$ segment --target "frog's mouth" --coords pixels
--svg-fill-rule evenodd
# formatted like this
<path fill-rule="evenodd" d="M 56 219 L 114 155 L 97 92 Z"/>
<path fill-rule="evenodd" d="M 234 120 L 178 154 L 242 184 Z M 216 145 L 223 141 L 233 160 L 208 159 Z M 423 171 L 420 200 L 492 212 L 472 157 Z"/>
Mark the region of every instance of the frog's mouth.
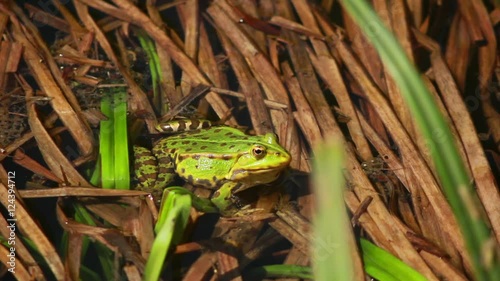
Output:
<path fill-rule="evenodd" d="M 262 168 L 246 169 L 242 169 L 234 170 L 231 175 L 231 179 L 236 181 L 241 180 L 246 178 L 250 178 L 254 181 L 262 183 L 267 183 L 271 181 L 265 179 L 273 178 L 277 178 L 282 171 L 286 166 L 276 166 L 278 167 Z M 255 178 L 255 176 L 263 176 L 263 178 Z"/>

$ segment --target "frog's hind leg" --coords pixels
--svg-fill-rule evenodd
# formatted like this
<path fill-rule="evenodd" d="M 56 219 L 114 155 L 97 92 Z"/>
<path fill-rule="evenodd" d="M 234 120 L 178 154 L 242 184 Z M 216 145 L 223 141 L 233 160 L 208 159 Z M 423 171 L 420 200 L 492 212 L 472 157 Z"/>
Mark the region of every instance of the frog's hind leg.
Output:
<path fill-rule="evenodd" d="M 156 187 L 163 190 L 165 188 L 173 181 L 176 175 L 175 170 L 175 163 L 171 156 L 167 154 L 162 154 L 160 155 L 155 153 L 157 161 L 158 161 L 158 176 L 156 182 Z M 153 152 L 154 154 L 154 149 Z"/>
<path fill-rule="evenodd" d="M 137 146 L 133 146 L 134 154 L 134 169 L 135 175 L 138 181 L 138 186 L 135 188 L 141 190 L 148 192 L 151 192 L 154 188 L 156 184 L 158 172 L 158 167 L 157 160 L 151 152 L 151 151 L 143 147 Z"/>

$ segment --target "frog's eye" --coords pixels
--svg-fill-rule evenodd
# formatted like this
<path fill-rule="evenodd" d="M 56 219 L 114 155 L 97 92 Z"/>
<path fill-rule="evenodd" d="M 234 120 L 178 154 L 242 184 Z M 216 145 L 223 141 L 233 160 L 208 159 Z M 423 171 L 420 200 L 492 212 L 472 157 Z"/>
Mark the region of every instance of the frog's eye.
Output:
<path fill-rule="evenodd" d="M 254 156 L 258 159 L 259 159 L 263 158 L 266 154 L 266 150 L 265 147 L 258 145 L 257 145 L 253 147 L 252 152 Z"/>

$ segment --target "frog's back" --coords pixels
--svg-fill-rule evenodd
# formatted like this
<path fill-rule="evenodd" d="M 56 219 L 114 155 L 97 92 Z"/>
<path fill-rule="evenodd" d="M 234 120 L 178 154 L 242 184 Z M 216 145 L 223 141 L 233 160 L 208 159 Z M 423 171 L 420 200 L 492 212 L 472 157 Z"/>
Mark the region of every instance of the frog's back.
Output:
<path fill-rule="evenodd" d="M 232 139 L 239 139 L 247 136 L 245 133 L 238 129 L 232 127 L 226 126 L 216 126 L 205 129 L 190 131 L 183 132 L 179 134 L 171 136 L 169 139 L 194 139 L 203 140 L 220 141 L 224 141 Z"/>
<path fill-rule="evenodd" d="M 185 132 L 162 139 L 158 144 L 166 148 L 172 149 L 173 148 L 179 148 L 175 151 L 179 153 L 208 152 L 210 151 L 215 152 L 225 151 L 223 152 L 237 152 L 242 148 L 242 144 L 251 141 L 258 141 L 261 139 L 254 136 L 250 136 L 235 128 L 224 126 L 220 126 L 218 127 L 212 127 L 207 129 Z"/>

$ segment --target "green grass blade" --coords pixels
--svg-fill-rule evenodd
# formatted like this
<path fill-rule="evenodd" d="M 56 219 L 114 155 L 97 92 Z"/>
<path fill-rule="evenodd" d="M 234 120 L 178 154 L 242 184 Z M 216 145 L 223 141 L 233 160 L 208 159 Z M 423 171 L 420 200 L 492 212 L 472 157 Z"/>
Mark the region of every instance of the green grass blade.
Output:
<path fill-rule="evenodd" d="M 176 195 L 174 198 L 170 209 L 162 211 L 164 218 L 152 246 L 150 255 L 146 264 L 144 276 L 144 280 L 158 280 L 165 260 L 167 255 L 168 251 L 174 243 L 177 236 L 179 232 L 183 232 L 189 216 L 189 211 L 191 207 L 191 196 L 186 194 L 182 195 Z M 188 210 L 186 213 L 186 206 L 189 206 Z"/>
<path fill-rule="evenodd" d="M 116 87 L 113 91 L 113 105 L 114 103 L 113 112 L 114 140 L 113 144 L 114 154 L 114 168 L 115 188 L 120 189 L 130 189 L 129 155 L 128 150 L 127 120 L 127 92 L 125 87 Z"/>
<path fill-rule="evenodd" d="M 159 58 L 153 40 L 144 32 L 140 30 L 136 30 L 136 33 L 142 48 L 147 53 L 148 57 L 150 71 L 151 75 L 153 91 L 153 98 L 155 109 L 159 110 L 161 106 L 160 90 L 160 84 L 162 75 L 161 74 L 161 68 Z"/>
<path fill-rule="evenodd" d="M 368 274 L 378 280 L 385 281 L 391 280 L 398 281 L 396 280 L 415 281 L 426 281 L 427 279 L 422 275 L 391 254 L 373 244 L 367 240 L 362 238 L 360 242 L 365 269 Z"/>
<path fill-rule="evenodd" d="M 316 149 L 314 154 L 315 156 L 313 180 L 315 189 L 314 193 L 317 204 L 317 211 L 313 221 L 314 235 L 312 244 L 313 264 L 315 276 L 315 280 L 332 280 L 332 276 L 336 280 L 353 280 L 354 276 L 353 269 L 353 264 L 350 258 L 352 250 L 347 242 L 350 238 L 349 224 L 343 198 L 344 181 L 343 168 L 343 148 L 340 140 L 334 140 L 326 143 Z"/>
<path fill-rule="evenodd" d="M 113 142 L 114 144 L 113 120 L 114 114 L 113 114 L 111 97 L 106 94 L 101 102 L 101 110 L 104 115 L 108 117 L 108 120 L 104 120 L 100 122 L 100 131 L 99 148 L 101 168 L 101 188 L 111 189 L 115 187 L 114 160 L 114 155 Z"/>

